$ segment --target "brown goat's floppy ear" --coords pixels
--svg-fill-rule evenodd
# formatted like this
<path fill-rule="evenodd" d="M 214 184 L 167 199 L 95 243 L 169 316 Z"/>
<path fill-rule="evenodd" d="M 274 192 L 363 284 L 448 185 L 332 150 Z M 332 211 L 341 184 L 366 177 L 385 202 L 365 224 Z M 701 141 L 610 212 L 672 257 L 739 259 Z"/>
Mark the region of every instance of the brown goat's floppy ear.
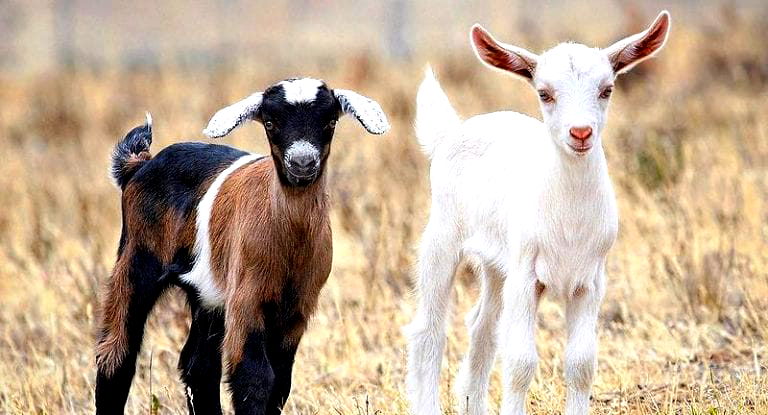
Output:
<path fill-rule="evenodd" d="M 655 55 L 665 44 L 668 36 L 670 25 L 670 15 L 666 10 L 661 12 L 648 29 L 643 32 L 630 36 L 615 43 L 604 50 L 607 55 L 615 73 L 620 74 L 626 72 L 639 63 Z"/>
<path fill-rule="evenodd" d="M 258 109 L 262 102 L 263 94 L 259 91 L 238 102 L 228 106 L 216 112 L 209 122 L 207 126 L 202 132 L 209 138 L 219 138 L 228 134 L 234 129 L 253 116 Z"/>
<path fill-rule="evenodd" d="M 369 133 L 378 135 L 387 132 L 390 126 L 385 115 L 378 102 L 349 90 L 339 89 L 335 89 L 334 94 L 340 103 L 342 112 L 354 116 L 363 126 Z"/>
<path fill-rule="evenodd" d="M 474 24 L 470 31 L 470 42 L 476 55 L 480 61 L 492 68 L 501 70 L 518 76 L 527 80 L 532 80 L 537 63 L 538 56 L 522 48 L 498 42 L 494 37 L 479 24 Z"/>

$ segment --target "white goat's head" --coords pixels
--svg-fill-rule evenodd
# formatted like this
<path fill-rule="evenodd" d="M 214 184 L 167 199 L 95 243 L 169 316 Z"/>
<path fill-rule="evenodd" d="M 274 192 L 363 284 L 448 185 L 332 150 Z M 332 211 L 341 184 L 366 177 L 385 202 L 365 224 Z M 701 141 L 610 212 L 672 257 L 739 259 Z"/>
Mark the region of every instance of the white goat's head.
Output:
<path fill-rule="evenodd" d="M 670 15 L 663 10 L 647 30 L 619 41 L 605 49 L 593 48 L 574 43 L 563 43 L 539 55 L 519 47 L 498 42 L 492 35 L 479 25 L 474 25 L 470 31 L 471 42 L 478 58 L 488 66 L 514 75 L 528 81 L 538 91 L 542 114 L 551 136 L 561 149 L 570 155 L 581 156 L 588 154 L 593 146 L 600 145 L 600 138 L 607 114 L 608 103 L 616 76 L 629 70 L 640 62 L 651 57 L 665 45 L 670 26 Z"/>

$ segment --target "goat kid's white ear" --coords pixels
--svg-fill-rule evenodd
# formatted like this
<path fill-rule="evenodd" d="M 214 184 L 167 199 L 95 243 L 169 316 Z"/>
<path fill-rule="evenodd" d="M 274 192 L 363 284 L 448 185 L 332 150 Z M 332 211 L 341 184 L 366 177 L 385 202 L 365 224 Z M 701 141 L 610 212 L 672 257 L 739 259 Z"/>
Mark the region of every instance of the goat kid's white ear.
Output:
<path fill-rule="evenodd" d="M 670 15 L 665 9 L 657 17 L 648 29 L 640 33 L 630 36 L 615 43 L 604 50 L 608 57 L 614 71 L 617 75 L 628 71 L 641 62 L 654 56 L 665 44 L 667 40 L 671 23 L 670 20 Z"/>
<path fill-rule="evenodd" d="M 533 79 L 538 59 L 537 55 L 525 49 L 499 42 L 486 30 L 480 24 L 474 24 L 470 31 L 470 42 L 477 57 L 480 61 L 492 68 L 500 70 L 517 76 L 529 81 Z"/>
<path fill-rule="evenodd" d="M 379 135 L 387 132 L 390 128 L 387 118 L 380 106 L 376 101 L 361 95 L 353 91 L 341 89 L 335 89 L 333 92 L 340 104 L 343 113 L 351 115 L 355 117 L 369 133 Z"/>
<path fill-rule="evenodd" d="M 225 136 L 248 119 L 252 119 L 262 102 L 263 94 L 259 91 L 242 100 L 217 111 L 210 120 L 207 126 L 203 131 L 203 134 L 210 138 L 219 138 Z"/>

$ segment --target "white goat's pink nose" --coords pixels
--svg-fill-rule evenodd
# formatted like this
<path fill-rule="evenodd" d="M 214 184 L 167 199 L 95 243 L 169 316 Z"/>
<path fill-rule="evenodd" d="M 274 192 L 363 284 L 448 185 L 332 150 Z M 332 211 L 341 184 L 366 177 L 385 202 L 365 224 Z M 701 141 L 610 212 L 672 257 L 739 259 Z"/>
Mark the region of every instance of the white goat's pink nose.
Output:
<path fill-rule="evenodd" d="M 570 128 L 569 132 L 572 137 L 579 140 L 584 141 L 591 137 L 592 133 L 592 128 L 588 126 L 582 127 L 574 127 Z"/>

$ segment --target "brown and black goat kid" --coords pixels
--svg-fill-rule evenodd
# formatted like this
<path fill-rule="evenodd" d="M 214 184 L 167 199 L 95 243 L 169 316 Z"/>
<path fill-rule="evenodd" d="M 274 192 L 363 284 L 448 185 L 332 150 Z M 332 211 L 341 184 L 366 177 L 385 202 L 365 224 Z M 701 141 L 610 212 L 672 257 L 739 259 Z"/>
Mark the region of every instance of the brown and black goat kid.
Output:
<path fill-rule="evenodd" d="M 112 175 L 122 191 L 122 228 L 117 261 L 103 297 L 100 329 L 97 348 L 96 413 L 117 414 L 124 411 L 148 314 L 166 289 L 176 284 L 186 292 L 193 316 L 189 336 L 181 352 L 179 364 L 190 414 L 221 414 L 219 389 L 225 361 L 235 414 L 279 414 L 289 394 L 295 353 L 331 268 L 332 246 L 325 169 L 337 120 L 343 113 L 354 115 L 371 134 L 382 134 L 390 128 L 378 103 L 348 90 L 330 90 L 323 81 L 307 78 L 285 80 L 215 113 L 204 133 L 210 137 L 222 137 L 248 119 L 262 122 L 271 148 L 271 157 L 253 154 L 218 144 L 182 143 L 169 146 L 153 157 L 148 153 L 152 138 L 151 121 L 134 129 L 116 146 L 112 161 Z"/>

